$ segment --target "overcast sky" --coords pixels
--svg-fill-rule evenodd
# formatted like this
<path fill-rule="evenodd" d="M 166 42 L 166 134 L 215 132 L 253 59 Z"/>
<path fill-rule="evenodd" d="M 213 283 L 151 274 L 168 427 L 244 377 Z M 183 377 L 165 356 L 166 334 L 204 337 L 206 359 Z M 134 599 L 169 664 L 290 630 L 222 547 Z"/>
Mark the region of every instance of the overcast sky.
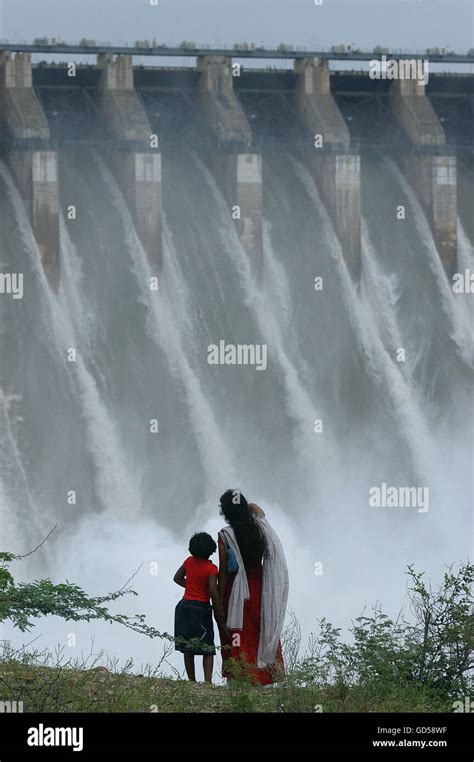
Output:
<path fill-rule="evenodd" d="M 11 40 L 28 39 L 40 36 L 59 36 L 71 42 L 85 36 L 103 40 L 132 42 L 140 38 L 154 37 L 170 43 L 180 43 L 184 38 L 217 46 L 245 40 L 272 46 L 283 41 L 314 48 L 352 41 L 362 47 L 372 47 L 377 44 L 398 48 L 424 48 L 428 46 L 449 46 L 454 49 L 465 50 L 473 46 L 473 3 L 455 0 L 375 0 L 363 2 L 356 0 L 323 0 L 322 6 L 315 5 L 314 0 L 253 0 L 247 3 L 240 0 L 159 0 L 158 6 L 151 6 L 150 0 L 0 0 L 0 36 Z"/>
<path fill-rule="evenodd" d="M 315 49 L 343 43 L 353 43 L 364 49 L 371 49 L 378 44 L 392 49 L 421 50 L 435 46 L 463 52 L 474 46 L 473 31 L 473 3 L 460 0 L 325 0 L 321 6 L 315 4 L 315 0 L 214 0 L 159 0 L 158 6 L 152 6 L 150 0 L 0 0 L 0 37 L 10 41 L 31 40 L 37 37 L 60 37 L 65 41 L 78 41 L 83 37 L 115 43 L 155 38 L 162 42 L 178 44 L 185 39 L 218 47 L 245 41 L 272 47 L 284 42 Z M 184 62 L 178 59 L 173 62 L 179 65 Z"/>

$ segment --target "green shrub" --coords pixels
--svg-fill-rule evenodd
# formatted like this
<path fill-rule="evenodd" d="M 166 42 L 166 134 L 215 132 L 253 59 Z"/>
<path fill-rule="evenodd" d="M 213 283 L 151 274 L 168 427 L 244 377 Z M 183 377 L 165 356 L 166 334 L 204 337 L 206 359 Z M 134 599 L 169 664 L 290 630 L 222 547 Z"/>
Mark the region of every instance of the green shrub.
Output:
<path fill-rule="evenodd" d="M 359 702 L 368 701 L 372 707 L 378 697 L 395 704 L 399 701 L 420 701 L 423 706 L 448 706 L 453 699 L 470 694 L 474 688 L 473 673 L 474 618 L 472 611 L 472 584 L 474 577 L 474 566 L 468 563 L 460 565 L 456 573 L 451 566 L 444 575 L 442 584 L 436 591 L 424 582 L 422 574 L 409 565 L 407 573 L 409 577 L 408 594 L 412 620 L 408 622 L 402 614 L 394 621 L 376 605 L 369 616 L 361 614 L 349 630 L 352 636 L 352 643 L 341 640 L 341 631 L 324 618 L 319 621 L 320 631 L 317 637 L 312 636 L 305 656 L 294 665 L 287 678 L 293 685 L 306 686 L 314 684 L 324 688 L 330 688 L 333 700 L 338 693 L 343 702 L 349 691 L 353 700 L 357 695 Z"/>

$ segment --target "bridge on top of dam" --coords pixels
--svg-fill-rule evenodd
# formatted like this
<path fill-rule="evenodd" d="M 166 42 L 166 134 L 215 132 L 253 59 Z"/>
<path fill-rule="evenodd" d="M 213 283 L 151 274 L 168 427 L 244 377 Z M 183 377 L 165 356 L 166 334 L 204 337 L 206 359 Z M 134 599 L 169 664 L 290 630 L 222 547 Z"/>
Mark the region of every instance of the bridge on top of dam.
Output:
<path fill-rule="evenodd" d="M 48 279 L 54 288 L 60 279 L 59 198 L 58 155 L 64 145 L 100 145 L 130 208 L 139 235 L 154 268 L 160 269 L 161 241 L 162 167 L 167 151 L 182 144 L 197 148 L 213 173 L 232 212 L 238 234 L 258 277 L 262 267 L 263 164 L 267 146 L 284 144 L 299 154 L 311 171 L 338 236 L 349 272 L 357 283 L 361 264 L 360 178 L 365 146 L 375 146 L 395 160 L 413 189 L 431 227 L 437 250 L 449 278 L 457 269 L 457 162 L 461 153 L 473 155 L 474 74 L 430 71 L 430 63 L 474 64 L 474 50 L 460 55 L 436 48 L 414 53 L 377 48 L 370 52 L 335 46 L 329 51 L 294 50 L 287 44 L 271 51 L 242 44 L 230 49 L 213 50 L 187 43 L 175 48 L 140 40 L 133 46 L 112 46 L 85 39 L 76 45 L 44 39 L 29 44 L 0 42 L 0 150 L 13 175 L 28 212 Z M 195 57 L 196 66 L 133 66 L 133 56 Z M 380 61 L 378 71 L 330 70 L 330 61 Z M 287 68 L 247 68 L 239 59 L 282 59 L 290 62 Z M 67 55 L 67 62 L 31 62 L 32 54 Z M 74 55 L 96 55 L 93 64 L 74 63 Z"/>
<path fill-rule="evenodd" d="M 33 54 L 92 55 L 102 54 L 162 57 L 180 57 L 221 56 L 256 59 L 282 59 L 293 60 L 301 58 L 317 58 L 321 60 L 349 62 L 350 61 L 371 61 L 384 55 L 389 59 L 429 59 L 430 63 L 474 64 L 474 47 L 465 52 L 455 52 L 444 48 L 434 47 L 421 51 L 392 50 L 378 45 L 373 50 L 362 50 L 352 45 L 334 45 L 330 49 L 312 50 L 305 48 L 297 48 L 284 43 L 273 49 L 251 43 L 236 43 L 232 48 L 212 48 L 208 45 L 200 45 L 193 42 L 183 42 L 178 46 L 172 46 L 153 40 L 141 40 L 129 45 L 112 44 L 108 42 L 98 42 L 92 39 L 84 39 L 76 43 L 67 43 L 54 38 L 38 38 L 32 42 L 20 42 L 14 43 L 0 40 L 0 49 L 12 52 L 24 52 Z"/>

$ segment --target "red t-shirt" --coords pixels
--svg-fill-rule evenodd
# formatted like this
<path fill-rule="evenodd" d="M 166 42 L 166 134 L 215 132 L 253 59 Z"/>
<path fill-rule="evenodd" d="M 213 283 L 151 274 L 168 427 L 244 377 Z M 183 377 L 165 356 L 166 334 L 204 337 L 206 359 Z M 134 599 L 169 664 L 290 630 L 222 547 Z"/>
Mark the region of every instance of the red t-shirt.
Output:
<path fill-rule="evenodd" d="M 217 566 L 209 560 L 201 559 L 191 556 L 185 560 L 184 565 L 186 576 L 185 583 L 186 581 L 185 593 L 183 597 L 186 600 L 194 600 L 206 602 L 210 600 L 208 581 L 209 577 L 218 573 Z"/>

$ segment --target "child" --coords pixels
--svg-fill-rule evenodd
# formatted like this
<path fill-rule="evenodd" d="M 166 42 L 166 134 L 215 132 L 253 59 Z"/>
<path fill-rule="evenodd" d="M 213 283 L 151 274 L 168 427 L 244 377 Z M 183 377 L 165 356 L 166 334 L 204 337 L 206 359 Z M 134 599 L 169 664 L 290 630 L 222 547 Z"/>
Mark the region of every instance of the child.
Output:
<path fill-rule="evenodd" d="M 212 599 L 215 619 L 225 625 L 225 615 L 217 590 L 217 580 L 218 568 L 208 559 L 218 548 L 212 537 L 204 531 L 193 535 L 189 544 L 190 555 L 174 575 L 174 582 L 185 588 L 185 594 L 175 609 L 175 649 L 183 653 L 187 676 L 190 681 L 196 681 L 194 655 L 202 655 L 205 681 L 211 683 L 215 650 L 214 643 L 214 633 L 210 600 Z"/>

